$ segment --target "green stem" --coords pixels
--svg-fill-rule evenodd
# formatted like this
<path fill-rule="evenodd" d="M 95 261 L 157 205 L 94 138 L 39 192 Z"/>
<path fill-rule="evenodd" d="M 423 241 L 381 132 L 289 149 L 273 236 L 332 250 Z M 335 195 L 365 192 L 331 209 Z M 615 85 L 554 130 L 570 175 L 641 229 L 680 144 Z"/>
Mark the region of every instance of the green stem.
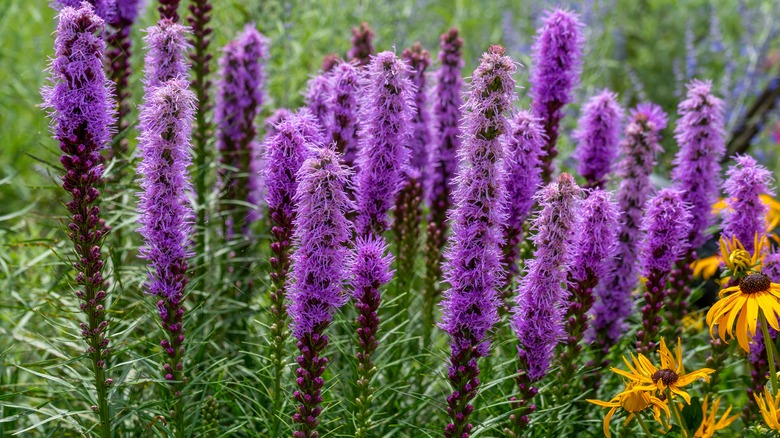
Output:
<path fill-rule="evenodd" d="M 652 438 L 652 435 L 643 419 L 642 419 L 640 414 L 636 414 L 635 417 L 643 430 L 645 434 L 648 438 Z"/>
<path fill-rule="evenodd" d="M 689 437 L 691 436 L 686 424 L 685 424 L 680 413 L 678 405 L 673 401 L 672 396 L 671 389 L 667 388 L 665 393 L 668 402 L 671 407 L 672 413 L 674 417 L 676 422 L 681 428 L 683 432 L 683 437 Z"/>
<path fill-rule="evenodd" d="M 777 392 L 778 390 L 776 371 L 775 354 L 775 347 L 769 332 L 766 319 L 762 310 L 759 310 L 759 318 L 761 325 L 762 334 L 763 334 L 770 374 L 770 378 L 773 394 Z"/>

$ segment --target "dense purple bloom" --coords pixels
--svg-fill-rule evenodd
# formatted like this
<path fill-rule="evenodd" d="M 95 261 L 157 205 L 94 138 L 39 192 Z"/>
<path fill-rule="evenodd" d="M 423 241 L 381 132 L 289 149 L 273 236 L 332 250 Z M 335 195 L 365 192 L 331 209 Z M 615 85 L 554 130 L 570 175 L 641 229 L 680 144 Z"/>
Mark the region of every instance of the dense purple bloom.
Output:
<path fill-rule="evenodd" d="M 475 396 L 479 385 L 477 359 L 488 354 L 489 342 L 486 336 L 498 319 L 499 291 L 504 274 L 501 265 L 506 196 L 502 160 L 504 156 L 503 136 L 509 133 L 510 124 L 503 114 L 512 106 L 515 83 L 513 77 L 517 67 L 500 46 L 491 46 L 472 75 L 471 90 L 465 106 L 464 147 L 458 152 L 461 162 L 456 179 L 455 207 L 450 216 L 452 230 L 444 264 L 445 278 L 450 287 L 444 294 L 440 327 L 450 335 L 451 352 L 449 374 L 454 393 L 448 397 L 448 411 L 451 421 L 445 428 L 445 437 L 467 437 L 473 427 L 467 420 L 473 408 L 468 402 Z"/>
<path fill-rule="evenodd" d="M 332 86 L 328 104 L 329 110 L 332 115 L 332 129 L 331 136 L 338 152 L 342 154 L 345 164 L 350 167 L 354 166 L 358 148 L 358 109 L 359 75 L 357 67 L 351 63 L 340 62 L 333 67 L 331 75 Z"/>
<path fill-rule="evenodd" d="M 352 62 L 356 62 L 359 67 L 366 67 L 371 61 L 371 57 L 374 53 L 373 43 L 374 33 L 370 26 L 365 21 L 358 27 L 352 28 L 351 48 L 347 54 L 346 59 Z"/>
<path fill-rule="evenodd" d="M 243 200 L 253 205 L 259 201 L 260 189 L 258 180 L 260 168 L 260 146 L 255 140 L 256 135 L 255 118 L 263 101 L 263 85 L 265 81 L 264 60 L 268 55 L 268 40 L 251 25 L 247 25 L 242 33 L 224 48 L 224 53 L 220 61 L 221 77 L 218 87 L 217 104 L 215 112 L 215 123 L 217 127 L 217 147 L 220 153 L 221 169 L 220 176 L 224 200 Z M 226 224 L 226 235 L 230 236 L 239 231 L 240 224 L 256 219 L 256 213 L 249 213 L 246 218 L 236 206 L 225 203 L 220 207 L 231 212 Z"/>
<path fill-rule="evenodd" d="M 563 109 L 573 98 L 572 90 L 577 85 L 579 78 L 583 40 L 581 24 L 577 15 L 562 9 L 557 9 L 546 16 L 543 27 L 538 30 L 538 35 L 533 47 L 530 93 L 533 101 L 532 108 L 535 115 L 543 121 L 544 131 L 546 138 L 543 174 L 543 181 L 549 181 L 553 170 L 552 161 L 557 154 L 556 146 L 560 121 L 564 115 Z"/>
<path fill-rule="evenodd" d="M 757 233 L 759 238 L 765 234 L 767 229 L 766 216 L 768 208 L 760 198 L 760 194 L 772 194 L 770 185 L 773 180 L 771 172 L 757 163 L 755 159 L 746 155 L 733 157 L 736 163 L 727 169 L 727 178 L 724 184 L 724 190 L 726 194 L 726 209 L 723 213 L 723 234 L 728 237 L 735 236 L 744 246 L 747 251 L 752 252 L 754 248 L 754 237 Z"/>
<path fill-rule="evenodd" d="M 505 241 L 503 249 L 503 262 L 508 274 L 504 286 L 509 286 L 513 277 L 517 272 L 518 246 L 522 237 L 523 225 L 534 205 L 534 195 L 537 191 L 541 182 L 541 168 L 544 140 L 543 128 L 531 111 L 523 110 L 516 114 L 513 121 L 513 130 L 506 143 L 506 156 L 504 162 L 504 171 L 506 175 L 507 204 L 506 208 L 508 214 L 504 233 Z"/>
<path fill-rule="evenodd" d="M 106 148 L 111 138 L 115 104 L 112 98 L 112 83 L 106 78 L 103 68 L 103 57 L 106 44 L 100 36 L 104 23 L 89 4 L 84 3 L 78 8 L 64 7 L 59 15 L 55 43 L 55 56 L 50 63 L 51 85 L 43 88 L 44 107 L 49 110 L 52 130 L 62 152 L 60 161 L 66 173 L 62 177 L 62 186 L 73 198 L 65 204 L 72 218 L 67 227 L 69 238 L 74 242 L 75 294 L 81 302 L 79 307 L 86 314 L 88 323 L 80 322 L 81 334 L 88 345 L 87 354 L 91 358 L 103 436 L 112 435 L 107 388 L 110 383 L 104 375 L 109 353 L 104 303 L 106 296 L 102 274 L 103 264 L 101 250 L 103 239 L 109 229 L 100 215 L 98 188 L 102 182 L 103 171 L 101 151 Z"/>
<path fill-rule="evenodd" d="M 147 94 L 140 116 L 138 149 L 142 158 L 137 170 L 141 177 L 140 186 L 142 190 L 138 206 L 140 230 L 145 243 L 138 254 L 149 262 L 149 281 L 146 286 L 149 293 L 158 298 L 157 306 L 167 337 L 160 342 L 167 356 L 163 374 L 167 380 L 182 382 L 173 384 L 172 389 L 178 397 L 186 379 L 183 374 L 184 332 L 183 324 L 184 306 L 184 293 L 188 280 L 186 273 L 188 266 L 187 259 L 194 255 L 189 248 L 191 241 L 193 212 L 188 196 L 192 189 L 187 169 L 191 162 L 190 133 L 195 110 L 195 96 L 188 88 L 190 82 L 180 77 L 160 85 Z"/>
<path fill-rule="evenodd" d="M 357 213 L 356 224 L 359 235 L 375 234 L 380 236 L 388 227 L 388 214 L 404 181 L 403 174 L 409 160 L 408 142 L 411 135 L 411 122 L 413 115 L 412 86 L 408 73 L 409 67 L 391 52 L 387 51 L 374 56 L 367 68 L 363 82 L 363 92 L 361 106 L 361 144 L 358 154 L 357 163 L 359 170 L 356 178 L 357 186 Z"/>
<path fill-rule="evenodd" d="M 764 256 L 762 273 L 770 277 L 770 280 L 775 283 L 780 283 L 780 252 L 772 252 Z"/>
<path fill-rule="evenodd" d="M 613 260 L 609 273 L 599 285 L 596 291 L 597 299 L 593 307 L 594 318 L 590 338 L 597 338 L 603 349 L 607 349 L 623 335 L 625 320 L 634 309 L 631 294 L 638 281 L 637 262 L 640 237 L 640 227 L 646 201 L 651 188 L 649 177 L 653 169 L 656 153 L 660 151 L 660 131 L 665 128 L 667 119 L 661 108 L 655 104 L 643 103 L 630 111 L 630 120 L 625 129 L 625 138 L 621 144 L 622 158 L 616 175 L 619 186 L 617 198 L 621 212 L 619 238 L 620 244 L 617 255 Z"/>
<path fill-rule="evenodd" d="M 189 79 L 189 61 L 185 52 L 191 47 L 187 41 L 188 32 L 187 28 L 168 19 L 161 19 L 157 25 L 147 29 L 147 34 L 144 40 L 147 44 L 148 50 L 144 59 L 145 67 L 145 73 L 144 90 L 145 94 L 151 94 L 154 89 L 172 79 Z"/>
<path fill-rule="evenodd" d="M 537 197 L 541 210 L 533 224 L 536 233 L 533 239 L 536 249 L 533 260 L 527 262 L 527 275 L 522 279 L 518 289 L 517 304 L 512 319 L 512 326 L 518 335 L 519 343 L 518 351 L 521 363 L 531 381 L 537 381 L 546 374 L 555 348 L 564 335 L 564 323 L 563 316 L 566 311 L 566 299 L 568 295 L 566 270 L 572 261 L 572 231 L 576 222 L 577 204 L 581 196 L 581 191 L 570 174 L 562 173 L 557 182 L 551 183 L 542 190 Z"/>
<path fill-rule="evenodd" d="M 118 12 L 118 7 L 117 3 L 123 0 L 54 0 L 52 6 L 57 9 L 63 9 L 66 7 L 71 7 L 75 9 L 81 9 L 84 3 L 88 3 L 93 7 L 94 13 L 104 21 L 104 23 L 113 24 L 116 20 L 116 16 Z"/>
<path fill-rule="evenodd" d="M 589 277 L 599 279 L 605 275 L 609 266 L 608 261 L 614 257 L 618 248 L 617 231 L 619 227 L 619 213 L 617 204 L 613 200 L 611 193 L 595 188 L 580 205 L 574 240 L 574 258 L 570 269 L 572 280 L 579 283 L 586 281 Z"/>
<path fill-rule="evenodd" d="M 332 117 L 328 102 L 332 87 L 331 83 L 330 74 L 322 73 L 310 79 L 308 83 L 305 98 L 305 103 L 309 109 L 316 118 L 321 127 L 326 139 L 330 142 L 330 134 L 332 122 Z"/>
<path fill-rule="evenodd" d="M 429 169 L 428 162 L 430 153 L 428 149 L 431 139 L 429 110 L 427 105 L 426 70 L 430 63 L 430 56 L 428 51 L 423 49 L 419 42 L 415 42 L 413 46 L 404 50 L 401 57 L 410 67 L 410 79 L 415 88 L 414 97 L 415 112 L 412 120 L 413 130 L 409 148 L 411 153 L 410 167 L 418 172 L 423 181 L 428 181 L 427 173 Z"/>
<path fill-rule="evenodd" d="M 293 116 L 293 112 L 286 108 L 279 108 L 272 113 L 264 122 L 264 126 L 266 131 L 266 140 L 274 136 L 279 133 L 277 126 L 292 116 Z M 267 154 L 267 147 L 266 152 Z"/>
<path fill-rule="evenodd" d="M 620 130 L 623 117 L 623 110 L 617 101 L 617 95 L 609 90 L 605 90 L 590 99 L 584 107 L 582 116 L 579 121 L 579 125 L 574 134 L 577 145 L 575 156 L 579 162 L 578 171 L 588 182 L 589 187 L 603 187 L 607 176 L 617 155 L 620 137 Z"/>
<path fill-rule="evenodd" d="M 696 251 L 707 239 L 707 229 L 713 222 L 712 205 L 717 198 L 720 182 L 720 163 L 726 151 L 723 115 L 723 102 L 711 93 L 712 83 L 693 80 L 688 86 L 687 99 L 681 102 L 678 107 L 680 118 L 675 129 L 675 137 L 679 145 L 679 149 L 675 157 L 672 178 L 675 188 L 681 191 L 683 201 L 691 206 L 692 224 L 689 237 L 690 251 Z"/>

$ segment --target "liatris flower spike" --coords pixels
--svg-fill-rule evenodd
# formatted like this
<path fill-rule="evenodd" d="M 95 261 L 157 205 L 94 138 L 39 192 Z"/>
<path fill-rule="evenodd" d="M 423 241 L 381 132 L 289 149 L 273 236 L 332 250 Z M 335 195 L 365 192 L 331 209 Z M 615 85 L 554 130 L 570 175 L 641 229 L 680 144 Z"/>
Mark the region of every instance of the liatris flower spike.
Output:
<path fill-rule="evenodd" d="M 772 174 L 764 167 L 758 164 L 754 158 L 746 155 L 734 157 L 736 163 L 728 168 L 726 180 L 723 187 L 726 194 L 726 209 L 723 213 L 723 234 L 727 236 L 734 236 L 742 243 L 748 252 L 752 252 L 754 248 L 754 235 L 763 236 L 767 230 L 766 217 L 768 207 L 760 200 L 760 195 L 772 193 L 770 186 L 772 179 Z"/>
<path fill-rule="evenodd" d="M 336 145 L 336 150 L 342 154 L 345 164 L 350 167 L 354 166 L 358 148 L 358 109 L 359 75 L 357 67 L 351 63 L 340 62 L 333 67 L 331 80 L 332 84 L 331 93 L 328 99 L 327 105 L 332 116 L 332 140 Z"/>
<path fill-rule="evenodd" d="M 371 57 L 374 53 L 373 40 L 374 36 L 374 32 L 366 22 L 362 22 L 360 26 L 352 29 L 352 36 L 351 40 L 352 46 L 347 55 L 346 59 L 354 62 L 360 67 L 366 67 L 371 61 Z"/>
<path fill-rule="evenodd" d="M 327 141 L 326 143 L 330 143 L 333 121 L 333 117 L 329 103 L 329 97 L 332 93 L 331 74 L 322 73 L 315 76 L 309 80 L 306 91 L 305 102 L 308 108 L 317 119 Z"/>
<path fill-rule="evenodd" d="M 468 437 L 474 426 L 468 421 L 474 406 L 468 403 L 476 396 L 480 382 L 477 360 L 488 354 L 490 342 L 486 336 L 498 320 L 499 291 L 503 277 L 500 261 L 505 217 L 505 195 L 502 160 L 504 155 L 503 136 L 509 132 L 510 124 L 503 114 L 510 109 L 514 96 L 514 81 L 515 65 L 501 46 L 491 46 L 488 52 L 483 54 L 480 65 L 473 73 L 469 96 L 465 106 L 464 146 L 459 152 L 461 162 L 456 179 L 455 208 L 450 217 L 452 229 L 444 267 L 446 281 L 451 287 L 444 293 L 440 328 L 449 334 L 451 354 L 448 378 L 454 391 L 447 398 L 447 411 L 451 421 L 444 429 L 444 437 Z"/>
<path fill-rule="evenodd" d="M 148 48 L 144 61 L 145 66 L 144 85 L 144 92 L 149 95 L 158 87 L 169 80 L 178 78 L 189 79 L 189 62 L 186 53 L 190 46 L 186 39 L 188 32 L 187 28 L 168 19 L 161 19 L 156 26 L 150 27 L 144 40 Z"/>
<path fill-rule="evenodd" d="M 617 101 L 617 95 L 609 90 L 604 90 L 589 100 L 585 106 L 574 135 L 577 145 L 575 156 L 579 162 L 578 171 L 587 181 L 587 188 L 601 188 L 605 185 L 607 176 L 611 171 L 613 163 L 617 156 L 620 137 L 620 130 L 624 111 Z"/>
<path fill-rule="evenodd" d="M 87 318 L 88 323 L 80 322 L 81 333 L 88 346 L 86 354 L 91 360 L 97 403 L 92 409 L 99 413 L 101 434 L 105 437 L 111 436 L 112 422 L 108 397 L 108 387 L 114 382 L 104 375 L 109 355 L 105 301 L 107 296 L 102 275 L 103 265 L 101 246 L 109 228 L 100 217 L 99 201 L 103 172 L 101 153 L 110 141 L 115 119 L 112 83 L 105 76 L 103 62 L 106 45 L 100 35 L 103 30 L 104 22 L 85 1 L 79 8 L 64 7 L 59 15 L 55 43 L 55 55 L 50 64 L 52 86 L 42 88 L 44 107 L 49 110 L 52 130 L 62 152 L 60 161 L 66 173 L 62 176 L 62 186 L 73 198 L 65 204 L 72 217 L 68 227 L 68 235 L 74 244 L 74 259 L 76 295 L 81 302 L 79 306 Z"/>

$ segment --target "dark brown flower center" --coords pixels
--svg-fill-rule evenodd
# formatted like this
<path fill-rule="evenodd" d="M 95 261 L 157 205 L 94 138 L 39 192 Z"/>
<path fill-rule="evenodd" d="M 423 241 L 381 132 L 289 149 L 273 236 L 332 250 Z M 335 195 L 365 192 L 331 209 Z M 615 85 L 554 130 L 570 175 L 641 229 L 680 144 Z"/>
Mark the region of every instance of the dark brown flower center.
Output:
<path fill-rule="evenodd" d="M 752 294 L 760 292 L 764 292 L 769 290 L 771 286 L 771 282 L 768 276 L 760 273 L 752 273 L 742 279 L 740 285 L 740 289 L 743 293 L 748 294 Z"/>
<path fill-rule="evenodd" d="M 679 377 L 677 373 L 670 369 L 662 369 L 655 372 L 651 377 L 652 381 L 657 384 L 658 381 L 661 380 L 665 386 L 669 386 L 677 382 L 678 378 Z"/>

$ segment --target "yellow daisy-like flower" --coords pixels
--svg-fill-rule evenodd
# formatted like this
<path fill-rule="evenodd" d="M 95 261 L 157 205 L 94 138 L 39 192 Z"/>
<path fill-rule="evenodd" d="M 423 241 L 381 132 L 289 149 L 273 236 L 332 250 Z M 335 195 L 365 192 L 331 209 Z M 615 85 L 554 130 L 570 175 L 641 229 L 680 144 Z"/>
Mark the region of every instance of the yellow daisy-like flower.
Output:
<path fill-rule="evenodd" d="M 721 398 L 716 398 L 709 410 L 709 396 L 705 396 L 702 403 L 703 419 L 701 424 L 695 433 L 693 438 L 712 438 L 716 431 L 724 429 L 733 423 L 740 416 L 738 415 L 728 417 L 733 407 L 729 406 L 725 413 L 717 421 L 717 414 Z"/>
<path fill-rule="evenodd" d="M 703 368 L 686 374 L 682 361 L 682 351 L 679 338 L 674 356 L 667 347 L 663 336 L 660 342 L 661 367 L 656 367 L 643 355 L 639 353 L 637 358 L 632 355 L 632 364 L 624 356 L 624 360 L 630 371 L 612 368 L 612 371 L 638 384 L 637 390 L 651 391 L 656 389 L 662 393 L 669 389 L 673 395 L 679 395 L 690 405 L 690 395 L 683 388 L 699 378 L 709 382 L 709 374 L 715 373 L 715 369 Z"/>
<path fill-rule="evenodd" d="M 724 341 L 728 341 L 726 335 L 732 338 L 734 337 L 734 324 L 736 320 L 736 337 L 740 346 L 744 351 L 749 352 L 749 342 L 755 334 L 760 311 L 774 330 L 780 330 L 778 319 L 780 312 L 780 284 L 771 283 L 769 277 L 761 273 L 751 273 L 740 281 L 739 285 L 723 289 L 720 293 L 720 298 L 709 310 L 706 317 L 706 321 L 710 328 L 710 333 L 713 338 L 715 328 L 717 324 L 719 337 Z"/>
<path fill-rule="evenodd" d="M 757 233 L 754 238 L 754 250 L 753 254 L 744 249 L 744 245 L 733 235 L 730 241 L 721 236 L 719 241 L 720 251 L 720 256 L 714 255 L 697 260 L 692 263 L 693 275 L 701 278 L 708 279 L 714 276 L 722 262 L 733 275 L 747 272 L 751 270 L 760 271 L 762 263 L 761 256 L 763 252 L 763 248 L 768 245 L 768 240 L 766 236 L 759 238 Z M 729 277 L 721 279 L 722 284 L 728 281 Z"/>
<path fill-rule="evenodd" d="M 629 382 L 624 391 L 614 396 L 611 400 L 607 402 L 599 400 L 587 399 L 588 402 L 607 408 L 611 408 L 605 416 L 603 424 L 603 432 L 607 438 L 611 438 L 609 426 L 611 419 L 618 409 L 622 409 L 629 414 L 625 421 L 624 425 L 626 425 L 640 412 L 652 407 L 654 419 L 659 422 L 661 421 L 660 416 L 661 411 L 665 412 L 667 419 L 670 418 L 670 412 L 667 404 L 647 391 L 638 389 L 637 385 L 633 382 Z"/>
<path fill-rule="evenodd" d="M 780 392 L 773 398 L 767 387 L 765 385 L 763 397 L 761 394 L 754 394 L 754 398 L 760 410 L 762 416 L 766 425 L 773 430 L 780 431 L 780 411 L 777 409 L 780 404 Z"/>

